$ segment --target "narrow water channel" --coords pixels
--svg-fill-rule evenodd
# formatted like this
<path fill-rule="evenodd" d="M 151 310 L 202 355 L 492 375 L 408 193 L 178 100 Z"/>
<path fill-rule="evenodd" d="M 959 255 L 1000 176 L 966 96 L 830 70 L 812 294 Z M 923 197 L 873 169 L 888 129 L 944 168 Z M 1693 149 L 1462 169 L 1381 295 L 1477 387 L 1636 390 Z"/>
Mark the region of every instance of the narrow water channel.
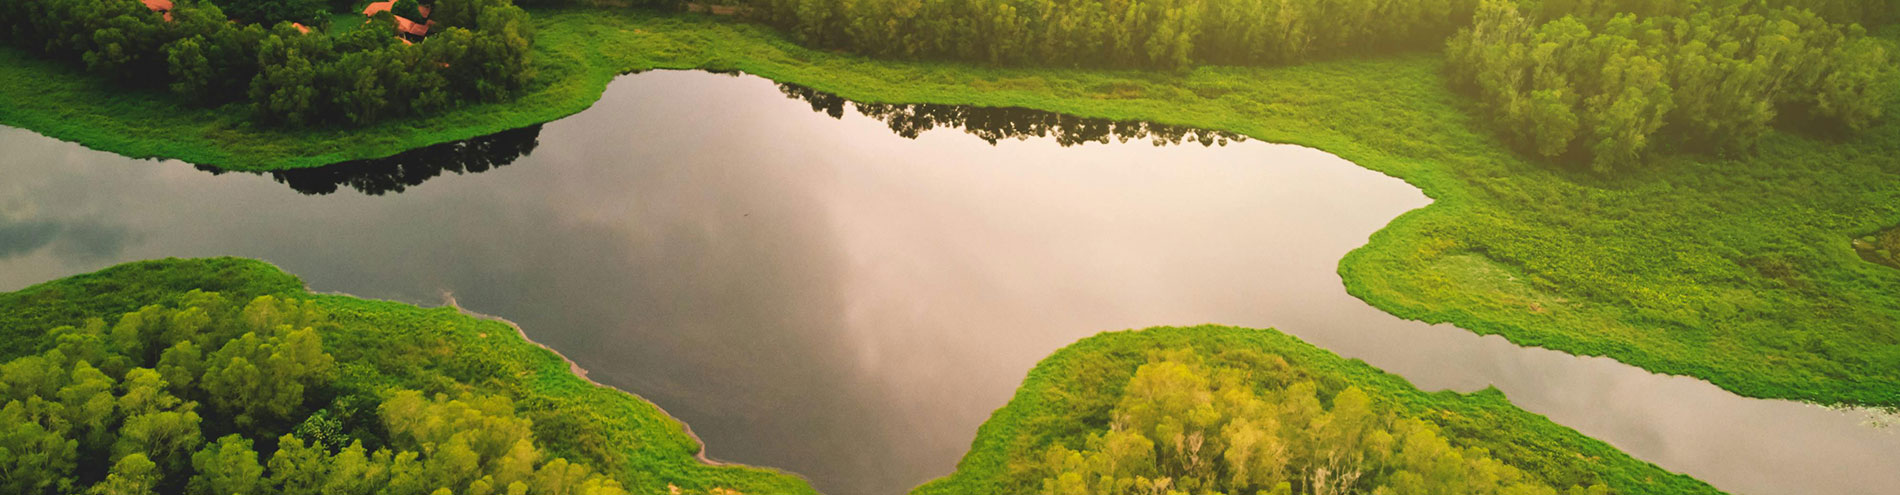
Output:
<path fill-rule="evenodd" d="M 623 77 L 593 109 L 560 121 L 377 161 L 281 174 L 211 173 L 184 163 L 132 160 L 4 127 L 0 136 L 0 290 L 153 257 L 232 255 L 265 259 L 305 278 L 314 289 L 434 305 L 448 292 L 473 311 L 507 317 L 589 370 L 594 379 L 645 396 L 694 426 L 714 458 L 797 471 L 832 495 L 891 495 L 950 471 L 987 415 L 1006 401 L 1031 365 L 1056 349 L 1102 330 L 1207 323 L 1276 328 L 1408 378 L 1422 388 L 1470 391 L 1495 385 L 1518 404 L 1671 470 L 1691 474 L 1731 492 L 1765 494 L 1863 494 L 1900 486 L 1900 434 L 1864 425 L 1865 415 L 1781 401 L 1744 399 L 1697 380 L 1653 375 L 1612 361 L 1525 348 L 1453 328 L 1399 320 L 1346 295 L 1336 272 L 1338 259 L 1396 216 L 1429 203 L 1419 190 L 1316 150 L 1160 127 L 1068 118 L 1035 112 L 938 106 L 864 106 L 762 79 L 691 72 L 658 72 Z"/>

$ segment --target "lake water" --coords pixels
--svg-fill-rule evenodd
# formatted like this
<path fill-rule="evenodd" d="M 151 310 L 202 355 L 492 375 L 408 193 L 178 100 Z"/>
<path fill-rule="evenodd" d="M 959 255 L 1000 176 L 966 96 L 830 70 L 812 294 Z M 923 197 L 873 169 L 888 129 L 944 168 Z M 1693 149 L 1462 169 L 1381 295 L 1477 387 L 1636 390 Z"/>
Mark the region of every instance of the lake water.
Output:
<path fill-rule="evenodd" d="M 470 310 L 506 317 L 591 371 L 593 379 L 648 397 L 691 425 L 717 459 L 788 469 L 831 495 L 892 495 L 951 471 L 990 412 L 1004 404 L 1031 365 L 1052 351 L 1098 331 L 1203 322 L 1274 328 L 1405 376 L 1424 389 L 1499 387 L 1516 403 L 1663 466 L 1739 493 L 1872 493 L 1900 486 L 1900 435 L 1863 424 L 1867 416 L 1788 402 L 1742 399 L 1699 380 L 1654 375 L 1612 361 L 1525 348 L 1458 329 L 1399 320 L 1346 295 L 1335 269 L 1339 258 L 1393 218 L 1429 203 L 1415 188 L 1318 151 L 1167 128 L 1068 118 L 1031 111 L 858 104 L 761 79 L 692 72 L 657 72 L 624 77 L 591 109 L 564 120 L 383 160 L 281 174 L 211 173 L 184 163 L 134 160 L 0 127 L 0 291 L 148 257 L 232 255 L 265 259 L 305 278 L 314 289 L 435 305 L 449 292 Z"/>

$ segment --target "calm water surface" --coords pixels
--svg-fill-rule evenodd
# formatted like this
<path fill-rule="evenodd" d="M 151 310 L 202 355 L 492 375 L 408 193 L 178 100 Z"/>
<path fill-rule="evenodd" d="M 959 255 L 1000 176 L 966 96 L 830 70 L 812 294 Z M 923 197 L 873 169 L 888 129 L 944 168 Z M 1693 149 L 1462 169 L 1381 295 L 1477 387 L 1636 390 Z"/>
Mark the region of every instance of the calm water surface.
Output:
<path fill-rule="evenodd" d="M 788 468 L 832 495 L 894 494 L 951 470 L 984 419 L 1009 398 L 1029 367 L 1055 349 L 1102 330 L 1205 323 L 1277 328 L 1412 379 L 1421 388 L 1470 391 L 1494 384 L 1518 404 L 1663 466 L 1744 494 L 1873 493 L 1900 486 L 1900 435 L 1863 425 L 1864 415 L 1787 402 L 1743 399 L 1694 379 L 1657 376 L 1608 360 L 1523 348 L 1453 328 L 1398 320 L 1346 295 L 1335 271 L 1338 259 L 1396 216 L 1429 203 L 1417 189 L 1315 150 L 1256 142 L 1221 143 L 1217 136 L 1016 111 L 861 105 L 753 78 L 664 71 L 622 78 L 594 108 L 565 120 L 384 160 L 280 175 L 212 174 L 183 163 L 132 160 L 0 127 L 0 290 L 153 257 L 231 255 L 265 259 L 305 278 L 314 289 L 435 305 L 449 292 L 471 310 L 508 317 L 591 371 L 599 381 L 645 396 L 691 424 L 717 459 Z"/>

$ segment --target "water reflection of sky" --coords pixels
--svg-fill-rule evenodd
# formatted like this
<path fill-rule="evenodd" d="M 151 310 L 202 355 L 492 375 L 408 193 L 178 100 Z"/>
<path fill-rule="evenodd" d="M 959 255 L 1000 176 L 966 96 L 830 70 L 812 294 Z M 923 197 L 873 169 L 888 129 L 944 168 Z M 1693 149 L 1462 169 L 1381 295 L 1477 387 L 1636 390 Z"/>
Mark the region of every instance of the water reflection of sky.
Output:
<path fill-rule="evenodd" d="M 765 80 L 692 73 L 654 73 L 625 78 L 594 108 L 529 134 L 492 140 L 476 151 L 532 151 L 511 163 L 435 166 L 422 162 L 290 175 L 209 174 L 184 164 L 131 161 L 7 128 L 0 136 L 0 291 L 131 260 L 169 256 L 237 255 L 265 259 L 303 276 L 316 289 L 433 304 L 448 290 L 470 309 L 510 318 L 590 370 L 593 378 L 646 396 L 695 426 L 716 457 L 795 470 L 834 495 L 892 494 L 950 470 L 988 414 L 1007 400 L 1027 369 L 1054 349 L 1101 330 L 1210 322 L 1284 329 L 1309 341 L 1406 376 L 1426 389 L 1500 387 L 1517 403 L 1673 470 L 1691 473 L 1726 489 L 1754 493 L 1865 493 L 1865 486 L 1900 486 L 1900 437 L 1858 426 L 1852 416 L 1784 402 L 1743 400 L 1696 380 L 1655 376 L 1609 361 L 1517 348 L 1498 338 L 1397 320 L 1346 295 L 1335 272 L 1338 258 L 1392 218 L 1427 202 L 1415 188 L 1316 151 L 1254 142 L 1156 147 L 1144 140 L 1061 148 L 1054 139 L 999 139 L 995 145 L 954 131 L 913 132 L 914 141 L 823 97 L 792 101 Z M 969 114 L 995 134 L 1022 116 Z"/>

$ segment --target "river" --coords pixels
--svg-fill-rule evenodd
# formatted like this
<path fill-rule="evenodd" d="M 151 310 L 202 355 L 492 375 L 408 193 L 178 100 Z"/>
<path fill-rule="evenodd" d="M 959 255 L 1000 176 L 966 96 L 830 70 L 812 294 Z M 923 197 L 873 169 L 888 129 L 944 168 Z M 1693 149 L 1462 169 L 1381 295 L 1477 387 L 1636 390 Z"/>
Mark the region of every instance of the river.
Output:
<path fill-rule="evenodd" d="M 1346 294 L 1335 269 L 1340 258 L 1396 216 L 1430 203 L 1416 188 L 1322 152 L 1175 128 L 1071 118 L 1029 111 L 935 106 L 862 105 L 753 77 L 691 72 L 655 72 L 622 77 L 592 109 L 560 121 L 374 161 L 280 174 L 212 173 L 185 163 L 133 160 L 5 127 L 0 136 L 0 291 L 148 257 L 231 255 L 264 259 L 305 278 L 313 289 L 437 306 L 448 292 L 470 310 L 506 317 L 589 370 L 593 379 L 648 397 L 694 427 L 716 459 L 788 469 L 832 495 L 890 495 L 950 472 L 989 413 L 1004 404 L 1030 367 L 1056 349 L 1101 330 L 1205 323 L 1274 328 L 1409 378 L 1421 388 L 1470 391 L 1494 385 L 1519 405 L 1665 467 L 1743 494 L 1868 493 L 1900 486 L 1900 435 L 1865 425 L 1867 414 L 1735 396 L 1699 380 L 1655 375 L 1607 359 L 1577 357 L 1389 316 Z"/>

